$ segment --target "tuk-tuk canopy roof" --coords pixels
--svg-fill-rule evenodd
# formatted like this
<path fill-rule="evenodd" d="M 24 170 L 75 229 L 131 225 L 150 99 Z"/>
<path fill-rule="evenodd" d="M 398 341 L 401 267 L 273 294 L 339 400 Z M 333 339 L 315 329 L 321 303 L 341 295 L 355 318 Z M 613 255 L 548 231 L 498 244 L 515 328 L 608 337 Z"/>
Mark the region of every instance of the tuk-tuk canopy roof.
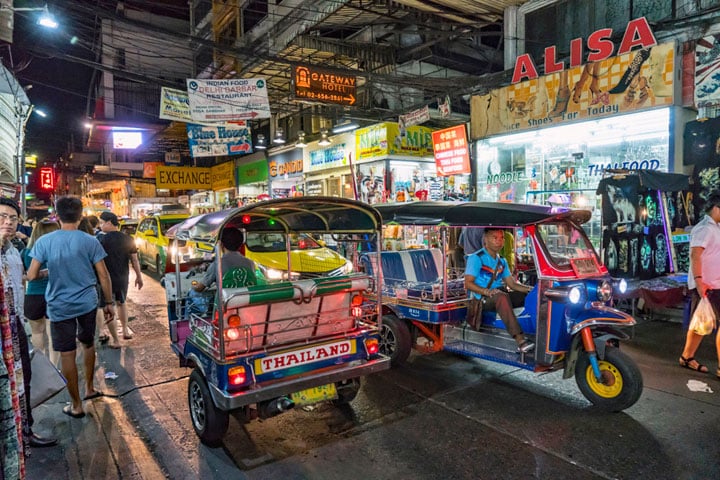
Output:
<path fill-rule="evenodd" d="M 250 232 L 275 232 L 338 233 L 371 233 L 380 228 L 381 220 L 376 210 L 364 203 L 353 200 L 331 197 L 302 197 L 297 198 L 269 200 L 242 207 L 225 210 L 192 217 L 172 227 L 166 235 L 170 238 L 207 240 L 214 240 L 221 228 L 230 227 L 242 228 Z"/>
<path fill-rule="evenodd" d="M 480 202 L 441 202 L 431 201 L 374 205 L 380 213 L 384 224 L 393 223 L 407 225 L 483 226 L 514 227 L 552 220 L 569 219 L 578 224 L 582 224 L 589 220 L 592 212 L 585 210 L 573 210 L 549 206 L 506 203 Z"/>

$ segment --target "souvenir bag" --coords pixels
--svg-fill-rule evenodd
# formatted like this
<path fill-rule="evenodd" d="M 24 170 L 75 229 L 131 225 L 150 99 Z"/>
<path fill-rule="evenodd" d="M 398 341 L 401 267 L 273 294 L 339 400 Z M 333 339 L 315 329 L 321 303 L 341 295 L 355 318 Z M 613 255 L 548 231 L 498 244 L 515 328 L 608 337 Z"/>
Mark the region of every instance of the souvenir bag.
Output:
<path fill-rule="evenodd" d="M 478 298 L 473 294 L 471 294 L 468 302 L 466 322 L 475 330 L 479 330 L 482 323 L 482 314 L 485 301 L 484 297 Z M 496 261 L 496 265 L 491 278 L 486 287 L 488 290 L 495 280 L 501 260 L 498 258 Z"/>
<path fill-rule="evenodd" d="M 66 386 L 66 380 L 60 372 L 43 353 L 35 349 L 31 353 L 31 371 L 32 373 L 30 385 L 30 402 L 32 409 L 43 403 L 62 391 Z"/>

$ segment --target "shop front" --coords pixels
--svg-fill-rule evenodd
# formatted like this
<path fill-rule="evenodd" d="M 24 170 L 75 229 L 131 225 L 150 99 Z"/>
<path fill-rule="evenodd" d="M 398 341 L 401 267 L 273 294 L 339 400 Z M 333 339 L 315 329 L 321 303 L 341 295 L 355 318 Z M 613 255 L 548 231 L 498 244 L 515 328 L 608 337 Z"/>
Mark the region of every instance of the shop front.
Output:
<path fill-rule="evenodd" d="M 432 131 L 429 127 L 411 126 L 402 131 L 397 123 L 387 122 L 356 130 L 355 137 L 356 163 L 355 168 L 359 199 L 368 203 L 402 202 L 419 199 L 426 200 L 442 200 L 445 196 L 446 187 L 444 179 L 438 176 L 433 152 Z"/>
<path fill-rule="evenodd" d="M 237 187 L 236 206 L 241 206 L 269 199 L 269 179 L 268 162 L 263 151 L 252 155 L 238 161 L 237 170 Z"/>
<path fill-rule="evenodd" d="M 303 150 L 300 148 L 289 147 L 277 152 L 269 153 L 268 164 L 269 193 L 272 198 L 287 198 L 303 195 Z"/>
<path fill-rule="evenodd" d="M 353 177 L 353 164 L 355 153 L 355 136 L 353 132 L 332 137 L 331 143 L 321 142 L 314 142 L 308 145 L 305 151 L 305 179 L 304 194 L 308 196 L 326 196 L 357 199 L 357 192 Z"/>
<path fill-rule="evenodd" d="M 652 170 L 662 172 L 674 171 L 676 162 L 672 133 L 680 108 L 674 106 L 675 51 L 674 42 L 655 46 L 508 86 L 471 99 L 471 126 L 477 182 L 477 200 L 551 205 L 593 209 L 593 218 L 585 227 L 596 247 L 600 246 L 602 226 L 599 197 L 595 194 L 600 181 L 618 171 Z M 619 209 L 624 204 L 618 199 Z"/>

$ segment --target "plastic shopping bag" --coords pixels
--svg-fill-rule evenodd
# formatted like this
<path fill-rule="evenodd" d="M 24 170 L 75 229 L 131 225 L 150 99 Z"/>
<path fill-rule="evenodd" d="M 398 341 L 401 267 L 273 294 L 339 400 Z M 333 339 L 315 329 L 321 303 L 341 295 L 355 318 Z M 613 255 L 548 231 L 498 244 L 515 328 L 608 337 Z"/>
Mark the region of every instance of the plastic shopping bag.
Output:
<path fill-rule="evenodd" d="M 707 335 L 712 333 L 715 327 L 715 314 L 712 306 L 706 297 L 703 297 L 700 301 L 691 319 L 689 328 L 699 335 Z"/>

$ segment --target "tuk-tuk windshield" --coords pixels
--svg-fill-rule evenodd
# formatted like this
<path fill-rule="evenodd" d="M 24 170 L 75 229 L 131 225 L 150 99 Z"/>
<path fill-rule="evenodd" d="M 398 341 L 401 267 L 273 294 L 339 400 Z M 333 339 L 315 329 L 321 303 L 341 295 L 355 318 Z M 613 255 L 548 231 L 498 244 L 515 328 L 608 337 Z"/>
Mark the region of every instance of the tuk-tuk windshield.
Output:
<path fill-rule="evenodd" d="M 246 248 L 254 252 L 286 252 L 285 234 L 281 233 L 256 233 L 248 232 L 246 244 Z M 290 238 L 291 250 L 306 250 L 322 248 L 313 238 L 306 234 L 290 234 Z"/>
<path fill-rule="evenodd" d="M 585 235 L 576 227 L 570 223 L 562 222 L 564 223 L 553 223 L 539 224 L 537 228 L 539 235 L 546 247 L 548 253 L 555 264 L 559 266 L 569 265 L 571 260 L 583 258 L 594 258 L 596 254 L 591 244 Z"/>

